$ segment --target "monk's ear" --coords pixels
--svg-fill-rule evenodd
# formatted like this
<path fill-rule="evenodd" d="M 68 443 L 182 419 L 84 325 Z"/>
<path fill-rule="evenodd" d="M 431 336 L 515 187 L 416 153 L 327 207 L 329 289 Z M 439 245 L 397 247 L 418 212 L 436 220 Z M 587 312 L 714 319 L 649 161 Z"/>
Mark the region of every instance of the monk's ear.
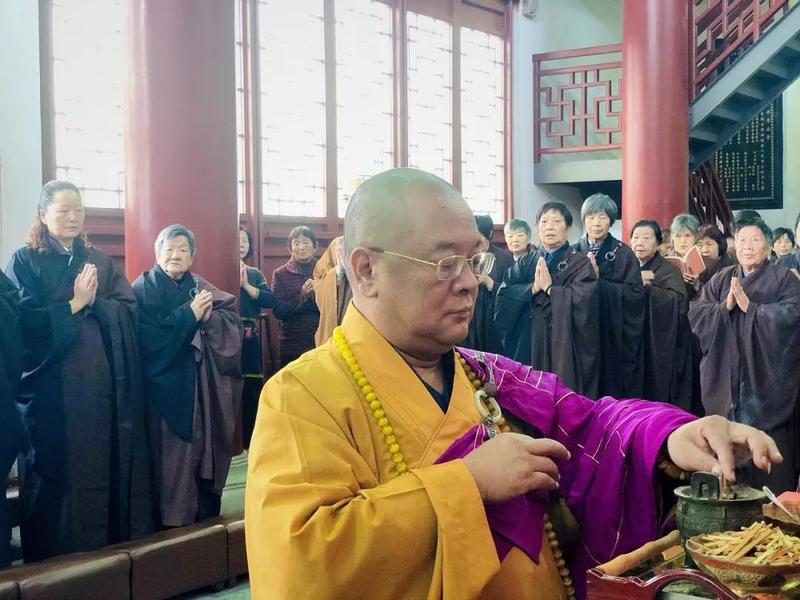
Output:
<path fill-rule="evenodd" d="M 371 298 L 377 296 L 377 287 L 375 267 L 374 253 L 363 247 L 358 247 L 351 253 L 349 261 L 349 271 L 352 276 L 351 284 L 364 297 Z"/>

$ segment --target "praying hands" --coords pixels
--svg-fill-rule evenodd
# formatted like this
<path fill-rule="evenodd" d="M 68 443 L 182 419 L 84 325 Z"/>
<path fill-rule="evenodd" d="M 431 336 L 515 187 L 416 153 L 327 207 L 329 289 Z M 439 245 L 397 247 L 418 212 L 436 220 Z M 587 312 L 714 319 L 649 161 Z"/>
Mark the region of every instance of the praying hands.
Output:
<path fill-rule="evenodd" d="M 735 306 L 738 306 L 741 311 L 746 313 L 750 305 L 750 301 L 741 284 L 740 279 L 734 276 L 731 280 L 731 284 L 729 292 L 726 298 L 726 307 L 728 311 L 732 311 Z"/>
<path fill-rule="evenodd" d="M 97 269 L 95 265 L 90 263 L 86 263 L 76 278 L 73 287 L 73 297 L 69 302 L 70 307 L 72 314 L 76 314 L 86 307 L 94 304 L 98 288 Z"/>
<path fill-rule="evenodd" d="M 552 286 L 552 278 L 551 276 L 544 258 L 540 257 L 536 265 L 535 274 L 532 290 L 534 295 L 540 291 L 543 291 L 549 294 L 550 287 Z"/>
<path fill-rule="evenodd" d="M 599 268 L 595 254 L 592 252 L 588 252 L 587 255 L 588 259 L 591 264 L 596 276 L 599 277 Z"/>

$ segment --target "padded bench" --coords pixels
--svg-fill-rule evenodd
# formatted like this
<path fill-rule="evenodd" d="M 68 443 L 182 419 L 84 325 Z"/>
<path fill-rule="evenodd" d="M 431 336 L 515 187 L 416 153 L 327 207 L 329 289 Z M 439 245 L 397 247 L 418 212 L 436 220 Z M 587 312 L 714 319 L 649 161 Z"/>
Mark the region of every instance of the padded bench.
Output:
<path fill-rule="evenodd" d="M 39 600 L 130 600 L 130 575 L 131 561 L 127 555 L 105 550 L 95 552 L 73 554 L 44 561 L 15 567 L 0 571 L 0 599 Z"/>
<path fill-rule="evenodd" d="M 18 586 L 16 582 L 7 581 L 5 582 L 0 582 L 0 600 L 18 600 L 19 596 L 19 591 Z M 2 574 L 1 570 L 0 574 Z"/>
<path fill-rule="evenodd" d="M 227 562 L 228 582 L 230 586 L 236 585 L 237 577 L 248 574 L 247 553 L 246 555 L 244 520 L 241 516 L 221 519 L 221 523 L 225 526 L 227 534 Z"/>
<path fill-rule="evenodd" d="M 220 586 L 228 579 L 227 530 L 222 523 L 205 521 L 194 525 L 163 531 L 143 539 L 111 546 L 105 551 L 114 552 L 130 558 L 130 589 L 132 597 L 138 600 L 156 600 L 190 592 L 208 586 Z"/>

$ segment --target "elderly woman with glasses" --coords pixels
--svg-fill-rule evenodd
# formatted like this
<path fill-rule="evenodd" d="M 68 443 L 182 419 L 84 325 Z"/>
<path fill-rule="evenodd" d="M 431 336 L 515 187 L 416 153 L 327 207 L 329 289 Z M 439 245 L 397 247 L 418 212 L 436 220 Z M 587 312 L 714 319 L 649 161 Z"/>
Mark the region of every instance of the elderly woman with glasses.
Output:
<path fill-rule="evenodd" d="M 589 259 L 598 277 L 596 293 L 599 305 L 601 362 L 600 394 L 618 397 L 634 397 L 642 394 L 642 374 L 638 359 L 645 307 L 645 295 L 637 260 L 631 248 L 610 234 L 610 229 L 618 217 L 618 206 L 608 195 L 597 193 L 588 197 L 582 205 L 581 212 L 585 233 L 575 247 Z"/>
<path fill-rule="evenodd" d="M 597 342 L 599 314 L 596 293 L 597 275 L 587 255 L 568 244 L 567 235 L 573 221 L 568 208 L 562 202 L 548 202 L 543 205 L 537 214 L 537 227 L 540 243 L 537 249 L 521 257 L 507 273 L 497 295 L 495 306 L 495 322 L 505 355 L 540 370 L 556 373 L 564 383 L 583 395 L 594 397 L 598 396 L 600 353 Z"/>
<path fill-rule="evenodd" d="M 152 269 L 144 272 L 133 284 L 140 311 L 140 344 L 147 395 L 154 410 L 152 441 L 154 448 L 161 521 L 164 527 L 177 527 L 220 515 L 222 489 L 225 484 L 233 451 L 236 422 L 239 417 L 242 387 L 241 368 L 242 326 L 235 297 L 217 288 L 191 271 L 198 247 L 192 231 L 180 224 L 173 224 L 161 231 L 154 244 L 156 262 Z"/>

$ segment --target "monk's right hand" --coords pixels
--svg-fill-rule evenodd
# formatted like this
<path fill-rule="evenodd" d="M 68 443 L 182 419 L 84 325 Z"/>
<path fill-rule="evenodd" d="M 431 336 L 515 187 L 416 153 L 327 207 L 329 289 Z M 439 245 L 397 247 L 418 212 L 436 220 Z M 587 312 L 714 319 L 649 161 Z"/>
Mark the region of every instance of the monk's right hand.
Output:
<path fill-rule="evenodd" d="M 560 477 L 555 460 L 569 460 L 571 454 L 563 445 L 553 439 L 536 439 L 522 434 L 512 433 L 500 433 L 468 454 L 463 461 L 473 476 L 483 500 L 489 503 L 501 502 L 533 490 L 554 490 L 558 488 Z"/>

